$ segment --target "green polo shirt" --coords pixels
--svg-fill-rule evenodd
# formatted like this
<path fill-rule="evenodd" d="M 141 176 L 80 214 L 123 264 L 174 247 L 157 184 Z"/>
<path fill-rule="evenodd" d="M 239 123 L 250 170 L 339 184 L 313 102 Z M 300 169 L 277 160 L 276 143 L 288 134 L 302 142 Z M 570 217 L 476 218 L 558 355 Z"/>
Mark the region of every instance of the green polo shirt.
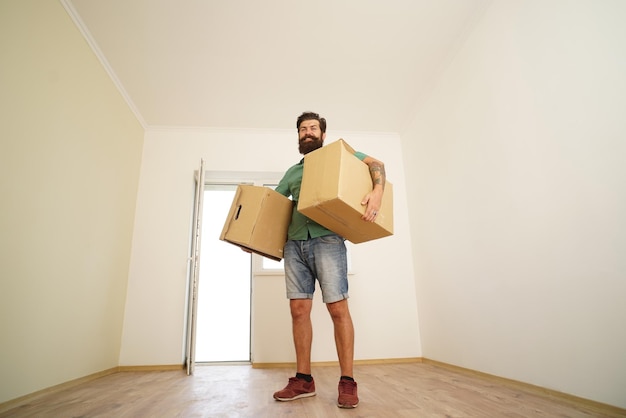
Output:
<path fill-rule="evenodd" d="M 291 196 L 294 203 L 291 222 L 288 229 L 288 240 L 307 240 L 309 237 L 314 238 L 332 234 L 333 232 L 300 213 L 297 209 L 297 204 L 299 197 L 301 186 L 304 164 L 304 158 L 299 163 L 289 168 L 279 183 L 275 190 L 287 197 Z M 362 161 L 367 155 L 360 152 L 355 152 L 355 156 Z"/>

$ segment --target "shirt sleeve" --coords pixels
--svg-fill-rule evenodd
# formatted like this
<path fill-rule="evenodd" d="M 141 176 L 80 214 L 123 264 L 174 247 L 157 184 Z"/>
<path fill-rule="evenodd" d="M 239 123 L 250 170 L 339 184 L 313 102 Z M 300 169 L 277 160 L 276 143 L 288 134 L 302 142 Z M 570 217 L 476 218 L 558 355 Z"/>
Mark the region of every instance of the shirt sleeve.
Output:
<path fill-rule="evenodd" d="M 289 169 L 288 169 L 283 176 L 274 190 L 279 193 L 289 198 L 292 194 L 289 184 L 290 174 L 293 168 L 293 167 Z"/>
<path fill-rule="evenodd" d="M 288 197 L 292 194 L 291 193 L 289 189 L 288 183 L 285 179 L 285 177 L 283 177 L 277 186 L 274 190 L 279 193 L 287 197 Z"/>
<path fill-rule="evenodd" d="M 358 151 L 353 154 L 362 161 L 367 157 L 367 155 L 361 152 Z"/>

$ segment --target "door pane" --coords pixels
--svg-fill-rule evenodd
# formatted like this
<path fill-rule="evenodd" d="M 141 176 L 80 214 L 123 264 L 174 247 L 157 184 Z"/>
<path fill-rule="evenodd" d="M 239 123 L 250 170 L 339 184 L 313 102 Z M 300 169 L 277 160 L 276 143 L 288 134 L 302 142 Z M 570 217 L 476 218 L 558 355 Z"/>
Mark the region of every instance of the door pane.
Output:
<path fill-rule="evenodd" d="M 200 277 L 198 287 L 198 303 L 196 345 L 196 362 L 250 361 L 250 316 L 251 294 L 251 256 L 236 246 L 218 240 L 226 219 L 236 191 L 236 185 L 207 185 L 204 195 Z"/>

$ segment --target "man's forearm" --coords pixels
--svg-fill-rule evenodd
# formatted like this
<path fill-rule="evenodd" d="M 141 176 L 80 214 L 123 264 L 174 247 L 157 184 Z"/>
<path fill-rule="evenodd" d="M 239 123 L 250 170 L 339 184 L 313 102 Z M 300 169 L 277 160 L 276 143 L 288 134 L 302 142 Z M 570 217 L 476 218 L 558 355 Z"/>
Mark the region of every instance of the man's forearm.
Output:
<path fill-rule="evenodd" d="M 382 186 L 383 190 L 385 186 L 386 180 L 385 168 L 383 163 L 379 161 L 374 161 L 369 164 L 369 169 L 372 180 L 372 182 L 374 189 L 378 185 Z"/>

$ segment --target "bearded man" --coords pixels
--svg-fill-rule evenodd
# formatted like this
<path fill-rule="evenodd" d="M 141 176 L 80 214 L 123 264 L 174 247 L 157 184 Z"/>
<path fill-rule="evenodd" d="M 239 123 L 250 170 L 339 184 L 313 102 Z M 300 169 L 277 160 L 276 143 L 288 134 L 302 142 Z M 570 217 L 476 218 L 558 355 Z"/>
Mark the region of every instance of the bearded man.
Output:
<path fill-rule="evenodd" d="M 338 406 L 342 408 L 355 408 L 358 404 L 357 384 L 353 377 L 354 328 L 348 305 L 347 261 L 345 239 L 308 218 L 297 211 L 297 202 L 299 197 L 303 171 L 304 158 L 299 163 L 288 169 L 275 191 L 293 199 L 294 203 L 292 218 L 288 231 L 288 239 L 284 249 L 286 293 L 290 303 L 293 337 L 296 354 L 296 376 L 289 379 L 287 387 L 273 394 L 277 401 L 288 401 L 316 395 L 315 384 L 311 371 L 312 323 L 310 318 L 316 279 L 319 283 L 323 300 L 332 319 L 340 369 Z M 362 203 L 366 208 L 362 220 L 368 222 L 374 222 L 381 205 L 386 176 L 383 163 L 359 151 L 354 155 L 368 165 L 374 189 L 364 197 Z M 305 112 L 297 118 L 299 152 L 304 155 L 323 146 L 326 135 L 326 120 L 313 112 Z"/>

